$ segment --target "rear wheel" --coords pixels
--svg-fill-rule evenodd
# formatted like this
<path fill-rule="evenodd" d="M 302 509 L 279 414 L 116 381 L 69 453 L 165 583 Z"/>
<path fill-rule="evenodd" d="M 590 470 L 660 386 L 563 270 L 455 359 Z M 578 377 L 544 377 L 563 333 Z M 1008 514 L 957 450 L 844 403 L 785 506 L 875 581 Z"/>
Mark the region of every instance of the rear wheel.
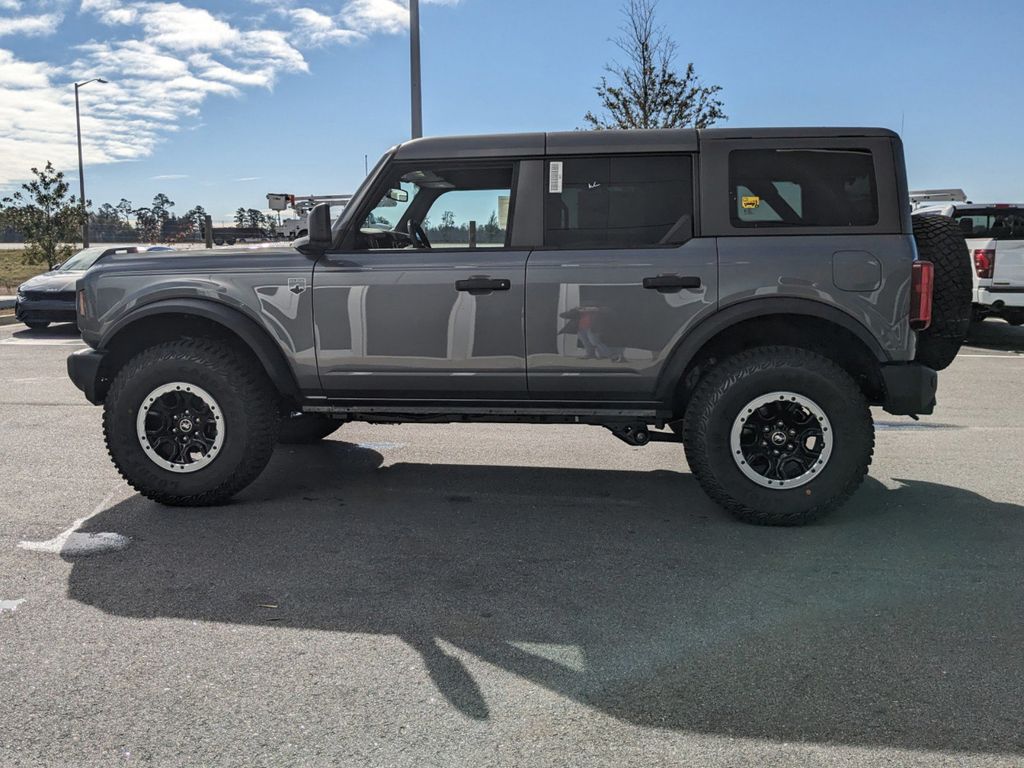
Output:
<path fill-rule="evenodd" d="M 28 328 L 33 330 L 40 329 L 45 329 L 50 325 L 50 321 L 24 321 L 24 323 Z"/>
<path fill-rule="evenodd" d="M 924 215 L 913 217 L 913 228 L 919 257 L 934 264 L 934 288 L 931 326 L 918 334 L 916 360 L 935 370 L 941 370 L 949 366 L 955 358 L 968 332 L 972 317 L 972 267 L 965 239 L 957 224 L 948 217 Z"/>
<path fill-rule="evenodd" d="M 874 438 L 873 426 L 867 402 L 851 376 L 829 359 L 803 349 L 788 347 L 763 347 L 738 354 L 717 365 L 698 386 L 687 408 L 682 429 L 687 460 L 698 482 L 713 500 L 744 522 L 768 525 L 802 525 L 814 520 L 843 503 L 862 482 L 872 458 Z"/>
<path fill-rule="evenodd" d="M 323 414 L 307 413 L 292 413 L 282 418 L 280 428 L 278 442 L 282 444 L 315 444 L 339 429 L 342 424 L 340 420 L 333 419 Z"/>
<path fill-rule="evenodd" d="M 276 442 L 279 419 L 276 394 L 257 364 L 226 344 L 212 340 L 192 339 L 159 344 L 136 355 L 116 375 L 104 402 L 104 432 L 109 453 L 122 476 L 143 496 L 168 505 L 197 506 L 221 503 L 253 481 L 268 463 Z"/>

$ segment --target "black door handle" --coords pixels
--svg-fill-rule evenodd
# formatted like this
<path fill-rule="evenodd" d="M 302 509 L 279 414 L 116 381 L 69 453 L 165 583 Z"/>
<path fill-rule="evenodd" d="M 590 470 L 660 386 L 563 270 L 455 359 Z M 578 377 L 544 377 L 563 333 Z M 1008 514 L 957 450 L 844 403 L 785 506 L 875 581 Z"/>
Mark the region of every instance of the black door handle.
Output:
<path fill-rule="evenodd" d="M 474 295 L 479 295 L 489 293 L 493 291 L 505 291 L 510 290 L 511 284 L 510 280 L 506 279 L 494 279 L 486 277 L 474 277 L 456 281 L 455 285 L 456 291 L 466 291 Z"/>
<path fill-rule="evenodd" d="M 693 289 L 700 288 L 702 284 L 700 277 L 694 276 L 659 275 L 655 277 L 644 277 L 642 283 L 644 288 L 657 290 L 660 293 L 672 293 L 677 292 L 683 289 Z"/>

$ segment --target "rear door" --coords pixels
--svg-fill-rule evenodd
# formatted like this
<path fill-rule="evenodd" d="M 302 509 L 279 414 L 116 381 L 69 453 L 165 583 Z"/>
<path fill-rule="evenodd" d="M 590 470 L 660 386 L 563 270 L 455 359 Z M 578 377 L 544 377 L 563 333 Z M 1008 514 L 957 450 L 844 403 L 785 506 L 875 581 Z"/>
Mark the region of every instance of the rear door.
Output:
<path fill-rule="evenodd" d="M 715 241 L 694 238 L 694 178 L 692 154 L 681 153 L 657 155 L 612 155 L 549 157 L 544 166 L 542 247 L 532 251 L 527 266 L 527 360 L 530 395 L 534 400 L 652 401 L 659 374 L 680 338 L 701 318 L 714 310 L 717 297 L 717 269 Z"/>

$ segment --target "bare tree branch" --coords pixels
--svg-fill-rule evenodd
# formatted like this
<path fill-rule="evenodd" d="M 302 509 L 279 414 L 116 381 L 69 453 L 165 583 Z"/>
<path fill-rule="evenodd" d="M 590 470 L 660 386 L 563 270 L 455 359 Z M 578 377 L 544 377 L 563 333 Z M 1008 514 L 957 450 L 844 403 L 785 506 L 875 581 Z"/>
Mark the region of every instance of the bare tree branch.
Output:
<path fill-rule="evenodd" d="M 717 97 L 722 88 L 717 85 L 705 86 L 696 74 L 693 63 L 689 63 L 680 74 L 674 67 L 678 46 L 655 20 L 657 0 L 627 0 L 622 10 L 624 19 L 619 36 L 611 40 L 626 57 L 626 64 L 613 62 L 605 67 L 606 74 L 595 89 L 602 103 L 603 113 L 598 115 L 588 111 L 583 120 L 594 130 L 613 129 L 688 127 L 704 128 L 727 118 L 723 110 L 723 102 Z"/>

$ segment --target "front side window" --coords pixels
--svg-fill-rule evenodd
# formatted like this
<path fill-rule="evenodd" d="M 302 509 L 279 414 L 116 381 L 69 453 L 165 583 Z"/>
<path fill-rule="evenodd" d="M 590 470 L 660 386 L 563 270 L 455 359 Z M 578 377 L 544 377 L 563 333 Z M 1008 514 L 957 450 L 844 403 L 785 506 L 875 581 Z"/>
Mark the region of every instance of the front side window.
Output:
<path fill-rule="evenodd" d="M 357 249 L 452 248 L 492 248 L 506 246 L 512 198 L 513 163 L 471 165 L 398 165 L 389 171 L 377 205 L 364 216 L 356 242 Z"/>
<path fill-rule="evenodd" d="M 683 155 L 660 156 L 587 157 L 552 159 L 546 165 L 544 246 L 566 249 L 639 247 L 681 244 L 693 236 L 692 174 L 690 157 Z"/>
<path fill-rule="evenodd" d="M 833 149 L 756 149 L 732 151 L 729 156 L 730 218 L 734 227 L 825 227 L 870 226 L 878 223 L 878 200 L 872 153 L 867 149 Z"/>

